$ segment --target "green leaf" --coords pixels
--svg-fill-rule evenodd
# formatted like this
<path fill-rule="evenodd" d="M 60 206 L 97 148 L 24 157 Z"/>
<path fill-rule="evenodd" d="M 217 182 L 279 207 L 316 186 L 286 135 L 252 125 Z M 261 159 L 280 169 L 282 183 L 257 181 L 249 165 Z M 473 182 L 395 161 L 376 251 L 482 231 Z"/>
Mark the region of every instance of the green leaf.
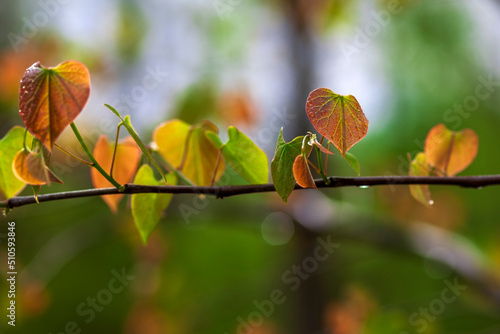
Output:
<path fill-rule="evenodd" d="M 132 195 L 131 204 L 131 209 L 135 224 L 140 234 L 143 243 L 146 244 L 150 235 L 160 220 L 162 213 L 167 207 L 173 195 L 171 194 L 147 193 L 145 194 L 136 194 Z M 134 180 L 134 184 L 149 185 L 165 185 L 164 181 L 157 181 L 154 175 L 153 171 L 149 165 L 143 165 L 140 168 Z M 176 177 L 174 173 L 169 173 L 167 176 L 167 182 L 172 185 L 177 183 Z"/>
<path fill-rule="evenodd" d="M 66 61 L 54 67 L 45 67 L 37 62 L 26 70 L 21 80 L 19 95 L 19 110 L 21 118 L 29 131 L 50 151 L 55 141 L 63 131 L 79 114 L 87 102 L 90 92 L 90 76 L 87 68 L 82 64 L 76 61 Z"/>
<path fill-rule="evenodd" d="M 25 183 L 20 180 L 14 175 L 12 166 L 14 158 L 19 151 L 23 148 L 23 143 L 26 130 L 18 126 L 14 126 L 0 141 L 0 191 L 7 199 L 12 197 L 19 193 L 25 186 Z M 27 133 L 26 142 L 26 147 L 31 147 L 32 138 L 31 134 Z"/>
<path fill-rule="evenodd" d="M 212 143 L 217 149 L 217 150 L 221 150 L 224 146 L 224 144 L 220 138 L 218 134 L 212 131 L 207 131 L 206 134 L 207 139 L 209 139 Z"/>
<path fill-rule="evenodd" d="M 249 138 L 235 127 L 231 125 L 228 129 L 228 141 L 224 145 L 217 134 L 213 132 L 207 132 L 206 135 L 217 148 L 222 150 L 222 154 L 226 162 L 239 174 L 245 179 L 252 184 L 260 184 L 267 183 L 269 171 L 268 166 L 268 162 L 266 154 Z"/>
<path fill-rule="evenodd" d="M 346 153 L 344 157 L 344 158 L 355 171 L 359 177 L 360 174 L 360 167 L 358 159 L 352 154 L 347 152 Z"/>
<path fill-rule="evenodd" d="M 275 155 L 271 163 L 271 173 L 276 190 L 283 200 L 286 203 L 289 196 L 293 190 L 296 182 L 293 173 L 293 165 L 297 156 L 301 154 L 302 143 L 304 138 L 304 136 L 297 137 L 287 144 L 283 137 L 283 129 L 281 129 L 278 137 Z"/>

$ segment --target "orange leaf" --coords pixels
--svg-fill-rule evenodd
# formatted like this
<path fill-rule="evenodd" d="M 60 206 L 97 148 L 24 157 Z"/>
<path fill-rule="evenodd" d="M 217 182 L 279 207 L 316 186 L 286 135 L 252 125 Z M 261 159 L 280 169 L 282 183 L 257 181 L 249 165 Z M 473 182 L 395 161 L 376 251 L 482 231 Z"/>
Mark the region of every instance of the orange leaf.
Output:
<path fill-rule="evenodd" d="M 64 183 L 51 172 L 45 164 L 41 153 L 35 153 L 25 150 L 21 150 L 16 155 L 12 164 L 13 172 L 18 179 L 30 185 L 39 185 L 50 184 L 51 182 Z"/>
<path fill-rule="evenodd" d="M 131 137 L 128 137 L 118 143 L 112 175 L 112 176 L 118 183 L 123 184 L 128 183 L 132 179 L 137 168 L 141 154 L 140 149 Z M 93 151 L 94 156 L 97 161 L 106 172 L 110 173 L 114 147 L 109 141 L 106 135 L 101 135 L 96 144 Z M 91 168 L 91 176 L 94 187 L 99 188 L 114 187 L 111 183 L 94 168 Z M 123 196 L 124 195 L 105 195 L 101 196 L 105 202 L 115 214 L 118 210 L 118 204 Z"/>
<path fill-rule="evenodd" d="M 85 65 L 75 61 L 66 61 L 54 67 L 47 68 L 37 62 L 27 69 L 21 80 L 19 94 L 19 111 L 22 119 L 28 130 L 50 151 L 55 141 L 63 131 L 79 114 L 87 102 L 90 92 L 90 75 Z"/>
<path fill-rule="evenodd" d="M 309 168 L 306 156 L 300 153 L 295 159 L 293 166 L 293 172 L 296 182 L 303 188 L 313 188 L 317 189 Z"/>
<path fill-rule="evenodd" d="M 437 169 L 445 175 L 453 176 L 465 169 L 476 157 L 478 149 L 478 138 L 475 132 L 470 129 L 466 129 L 457 132 L 448 130 L 444 124 L 438 124 L 429 131 L 425 143 L 425 152 L 427 163 Z"/>
<path fill-rule="evenodd" d="M 335 145 L 343 157 L 349 149 L 366 135 L 368 128 L 368 122 L 358 102 L 355 97 L 351 95 L 345 96 L 336 94 L 330 90 L 325 88 L 318 88 L 311 92 L 308 97 L 306 104 L 306 111 L 309 119 L 317 131 Z"/>
<path fill-rule="evenodd" d="M 258 111 L 247 94 L 243 91 L 231 91 L 223 94 L 219 100 L 217 109 L 221 120 L 228 124 L 236 125 L 251 126 L 255 124 L 257 120 Z"/>
<path fill-rule="evenodd" d="M 409 173 L 410 176 L 429 176 L 429 172 L 427 164 L 425 153 L 419 152 L 411 163 Z M 417 200 L 424 205 L 429 206 L 434 203 L 431 197 L 430 191 L 428 185 L 419 185 L 415 184 L 409 186 L 411 195 Z"/>

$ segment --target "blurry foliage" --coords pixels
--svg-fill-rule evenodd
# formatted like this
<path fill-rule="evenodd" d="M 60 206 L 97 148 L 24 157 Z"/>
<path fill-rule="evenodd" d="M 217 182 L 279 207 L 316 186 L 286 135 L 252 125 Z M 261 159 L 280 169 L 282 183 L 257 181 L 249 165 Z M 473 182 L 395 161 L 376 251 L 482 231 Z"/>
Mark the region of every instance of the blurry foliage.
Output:
<path fill-rule="evenodd" d="M 147 38 L 148 27 L 147 18 L 139 3 L 135 0 L 120 0 L 118 10 L 119 17 L 117 21 L 116 34 L 117 53 L 125 64 L 130 64 L 135 62 L 140 56 Z"/>
<path fill-rule="evenodd" d="M 24 333 L 61 332 L 68 321 L 76 320 L 84 332 L 107 333 L 236 333 L 238 316 L 245 319 L 256 309 L 252 302 L 266 300 L 273 289 L 288 289 L 281 275 L 305 257 L 298 249 L 304 242 L 303 226 L 295 221 L 295 234 L 288 244 L 273 247 L 262 239 L 260 224 L 270 212 L 283 211 L 296 218 L 294 202 L 284 207 L 277 194 L 220 200 L 191 196 L 174 196 L 171 206 L 147 245 L 143 247 L 128 213 L 113 215 L 99 198 L 72 200 L 16 209 L 7 219 L 16 222 L 18 238 L 17 259 L 20 272 L 28 267 L 19 284 L 18 332 Z M 440 296 L 444 280 L 458 277 L 452 268 L 439 268 L 427 258 L 407 254 L 399 249 L 382 246 L 367 240 L 383 233 L 385 227 L 408 230 L 416 224 L 426 223 L 457 233 L 470 243 L 500 279 L 499 263 L 498 188 L 490 187 L 480 190 L 432 187 L 434 206 L 428 209 L 411 199 L 407 187 L 387 187 L 373 189 L 349 189 L 325 190 L 324 202 L 308 204 L 311 221 L 326 213 L 328 224 L 314 233 L 329 235 L 342 246 L 313 275 L 325 301 L 322 314 L 323 328 L 338 333 L 356 333 L 383 334 L 415 331 L 408 321 L 410 315 Z M 480 76 L 487 78 L 493 71 L 478 63 L 477 50 L 471 47 L 474 36 L 473 22 L 467 9 L 453 1 L 408 0 L 400 2 L 404 10 L 374 39 L 383 57 L 378 65 L 384 70 L 390 95 L 380 116 L 385 122 L 378 132 L 369 132 L 363 144 L 352 148 L 363 167 L 363 175 L 407 174 L 409 165 L 406 154 L 422 151 L 426 133 L 437 123 L 442 123 L 444 112 L 474 93 Z M 206 45 L 207 54 L 200 54 L 210 72 L 200 71 L 189 81 L 191 85 L 173 98 L 173 107 L 158 106 L 153 112 L 169 109 L 171 115 L 191 124 L 217 115 L 234 123 L 256 124 L 252 98 L 240 89 L 244 84 L 225 89 L 219 71 L 236 69 L 251 50 L 259 23 L 255 18 L 282 23 L 291 2 L 277 0 L 272 2 L 240 3 L 226 19 L 205 16 L 208 7 L 198 11 L 192 8 L 178 13 L 190 16 Z M 103 54 L 92 54 L 82 47 L 44 29 L 17 54 L 2 39 L 0 59 L 0 130 L 3 134 L 14 124 L 20 124 L 17 113 L 17 94 L 19 79 L 25 68 L 38 59 L 43 63 L 55 63 L 74 55 L 100 73 L 103 68 Z M 469 287 L 431 323 L 425 333 L 481 333 L 498 332 L 499 308 L 460 278 Z M 494 157 L 497 152 L 500 94 L 496 91 L 466 118 L 446 125 L 453 130 L 472 127 L 478 134 L 480 143 L 477 158 L 465 172 L 470 175 L 496 173 L 500 170 L 500 160 Z M 155 40 L 144 5 L 133 1 L 120 1 L 117 9 L 115 53 L 105 56 L 129 64 L 140 62 L 149 41 Z M 358 20 L 362 7 L 369 2 L 340 0 L 296 1 L 305 22 L 327 36 L 362 25 Z M 107 286 L 113 269 L 123 268 L 137 278 L 88 324 L 76 312 L 77 306 Z M 286 302 L 276 307 L 274 315 L 266 320 L 260 334 L 292 332 L 301 320 L 302 286 L 297 292 L 288 292 Z M 87 170 L 62 158 L 65 185 L 51 185 L 49 191 L 84 187 L 91 183 Z M 0 3 L 1 32 L 19 31 L 19 18 L 24 16 L 11 1 Z M 331 164 L 334 175 L 354 175 L 347 163 Z M 363 62 L 352 62 L 350 70 L 370 71 Z M 0 260 L 6 259 L 4 239 L 0 239 Z M 374 2 L 377 10 L 385 8 L 390 0 Z M 410 243 L 387 234 L 382 237 L 393 242 Z M 190 209 L 187 219 L 179 209 L 186 206 Z M 0 331 L 11 332 L 2 321 Z M 129 205 L 129 201 L 121 201 L 121 209 Z M 288 61 L 286 50 L 279 56 Z M 275 38 L 296 38 L 277 34 Z M 0 304 L 5 309 L 5 295 Z"/>
<path fill-rule="evenodd" d="M 215 114 L 217 109 L 217 97 L 218 91 L 215 86 L 214 81 L 208 78 L 204 78 L 198 82 L 194 83 L 185 89 L 178 97 L 173 113 L 174 118 L 178 118 L 187 123 L 194 124 L 204 119 L 211 118 L 211 116 Z"/>

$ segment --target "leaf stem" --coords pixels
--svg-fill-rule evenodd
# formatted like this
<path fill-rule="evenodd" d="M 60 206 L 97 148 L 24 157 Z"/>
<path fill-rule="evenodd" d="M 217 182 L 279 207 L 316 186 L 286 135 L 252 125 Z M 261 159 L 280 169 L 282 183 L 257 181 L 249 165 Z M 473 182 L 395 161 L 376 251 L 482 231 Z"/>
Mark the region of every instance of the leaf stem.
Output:
<path fill-rule="evenodd" d="M 220 162 L 222 154 L 222 151 L 223 147 L 221 147 L 218 152 L 218 154 L 217 158 L 214 172 L 212 180 L 210 186 L 213 186 L 215 182 L 216 177 Z"/>
<path fill-rule="evenodd" d="M 54 143 L 54 146 L 60 150 L 64 153 L 83 163 L 87 165 L 92 167 L 93 165 L 92 163 L 85 160 L 66 150 L 56 143 Z"/>
<path fill-rule="evenodd" d="M 70 126 L 74 133 L 77 139 L 92 163 L 92 167 L 96 168 L 96 170 L 98 170 L 111 184 L 117 188 L 121 188 L 121 185 L 108 174 L 106 173 L 96 160 L 84 141 L 79 131 L 73 121 Z"/>
<path fill-rule="evenodd" d="M 129 116 L 126 116 L 124 119 L 121 115 L 115 108 L 105 103 L 104 106 L 114 113 L 121 121 L 121 122 L 118 126 L 117 136 L 115 142 L 115 149 L 118 141 L 118 135 L 120 126 L 123 125 L 127 130 L 148 160 L 152 163 L 164 179 L 166 183 L 167 181 L 166 175 L 160 167 L 152 157 L 139 136 L 131 124 Z"/>
<path fill-rule="evenodd" d="M 179 164 L 178 170 L 182 170 L 185 164 L 187 157 L 189 147 L 189 143 L 192 133 L 194 129 L 193 126 L 191 126 L 186 137 L 185 141 L 183 154 L 180 165 Z"/>
<path fill-rule="evenodd" d="M 328 159 L 328 155 L 326 155 L 326 158 L 324 164 L 324 171 L 326 174 L 327 169 Z M 327 143 L 327 150 L 329 150 L 330 142 L 329 140 Z M 323 141 L 323 137 L 324 138 L 323 136 L 321 141 Z"/>
<path fill-rule="evenodd" d="M 316 151 L 320 175 L 327 185 L 331 182 L 325 174 L 324 168 L 322 160 L 321 153 L 320 149 L 316 146 L 314 146 L 314 147 Z"/>
<path fill-rule="evenodd" d="M 115 141 L 113 153 L 111 165 L 110 170 L 110 174 L 111 178 L 113 174 L 113 171 L 116 155 L 118 144 L 118 140 L 119 136 L 120 128 L 123 124 L 124 123 L 120 123 L 117 127 L 117 131 Z"/>

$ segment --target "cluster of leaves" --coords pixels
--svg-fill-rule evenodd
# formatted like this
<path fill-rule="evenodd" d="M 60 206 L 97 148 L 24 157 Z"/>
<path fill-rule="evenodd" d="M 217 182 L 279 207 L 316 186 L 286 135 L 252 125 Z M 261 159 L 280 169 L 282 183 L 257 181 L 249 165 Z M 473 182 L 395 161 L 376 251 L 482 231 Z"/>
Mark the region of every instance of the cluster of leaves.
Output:
<path fill-rule="evenodd" d="M 321 135 L 328 140 L 327 148 L 323 147 L 314 134 L 309 133 L 304 136 L 297 137 L 290 142 L 286 144 L 281 131 L 278 138 L 275 155 L 271 165 L 271 169 L 273 180 L 276 190 L 285 202 L 293 190 L 296 182 L 303 188 L 316 188 L 309 166 L 313 167 L 317 173 L 321 175 L 328 184 L 329 180 L 326 176 L 327 158 L 323 166 L 320 153 L 333 154 L 329 149 L 329 143 L 333 144 L 352 167 L 360 174 L 360 168 L 357 158 L 347 152 L 352 146 L 358 142 L 366 135 L 368 128 L 368 122 L 357 100 L 352 95 L 346 96 L 339 95 L 326 88 L 317 88 L 309 94 L 306 104 L 306 112 L 312 124 Z M 314 166 L 308 159 L 314 146 L 318 159 L 318 167 Z"/>
<path fill-rule="evenodd" d="M 426 138 L 424 146 L 424 151 L 417 154 L 410 164 L 409 176 L 427 176 L 431 175 L 440 176 L 454 176 L 469 166 L 477 155 L 478 147 L 478 136 L 472 129 L 465 129 L 457 132 L 449 130 L 444 124 L 438 124 L 431 129 Z M 430 207 L 433 203 L 428 185 L 410 185 L 410 191 L 413 197 L 423 204 Z"/>
<path fill-rule="evenodd" d="M 20 192 L 27 184 L 33 186 L 36 197 L 41 186 L 55 182 L 63 183 L 49 168 L 51 151 L 55 147 L 91 166 L 91 178 L 95 188 L 116 187 L 123 190 L 122 185 L 130 182 L 146 185 L 175 185 L 179 181 L 192 186 L 205 186 L 214 185 L 224 173 L 227 164 L 251 184 L 268 183 L 268 161 L 265 153 L 244 134 L 234 126 L 228 127 L 228 141 L 224 144 L 218 135 L 219 130 L 211 121 L 205 121 L 192 125 L 177 119 L 167 121 L 156 128 L 153 135 L 153 144 L 147 147 L 134 129 L 129 116 L 124 117 L 112 106 L 104 105 L 119 118 L 116 138 L 113 144 L 104 134 L 100 136 L 92 151 L 88 148 L 73 121 L 84 108 L 90 93 L 90 76 L 86 66 L 76 61 L 66 61 L 55 67 L 44 67 L 38 62 L 27 69 L 22 78 L 19 94 L 19 111 L 26 128 L 14 127 L 0 142 L 1 153 L 0 162 L 1 181 L 0 190 L 6 198 L 11 198 Z M 132 194 L 131 203 L 132 215 L 144 243 L 158 222 L 172 196 L 171 194 Z M 76 156 L 56 144 L 56 140 L 69 124 L 90 161 Z M 123 194 L 101 196 L 115 214 Z M 163 167 L 155 161 L 151 153 L 155 149 L 163 159 Z M 119 142 L 119 131 L 122 125 L 130 135 Z M 143 154 L 151 164 L 138 166 Z M 160 177 L 159 181 L 150 165 L 154 166 Z"/>
<path fill-rule="evenodd" d="M 192 125 L 176 118 L 159 125 L 154 131 L 151 145 L 146 146 L 132 125 L 129 115 L 124 117 L 110 105 L 103 105 L 118 117 L 117 133 L 113 144 L 104 134 L 99 138 L 92 151 L 87 146 L 73 121 L 84 108 L 90 93 L 90 76 L 86 67 L 77 61 L 66 61 L 55 67 L 44 67 L 38 62 L 27 69 L 22 78 L 19 94 L 19 111 L 26 128 L 14 126 L 0 142 L 0 190 L 7 199 L 15 196 L 28 184 L 32 186 L 36 197 L 42 185 L 61 181 L 49 168 L 52 149 L 56 147 L 91 167 L 91 178 L 95 188 L 115 187 L 123 191 L 123 185 L 132 182 L 136 184 L 157 186 L 183 184 L 191 186 L 211 186 L 217 183 L 228 165 L 250 184 L 268 183 L 269 166 L 266 154 L 235 126 L 228 127 L 228 140 L 224 143 L 219 136 L 219 128 L 208 120 Z M 285 202 L 297 184 L 304 188 L 317 188 L 310 169 L 311 166 L 328 184 L 327 169 L 328 155 L 334 154 L 330 149 L 330 143 L 334 146 L 359 175 L 360 171 L 358 160 L 347 151 L 367 134 L 368 121 L 355 97 L 338 95 L 325 88 L 318 88 L 310 93 L 306 103 L 306 112 L 311 122 L 322 137 L 318 142 L 316 134 L 310 133 L 295 138 L 287 144 L 281 130 L 278 137 L 275 155 L 271 163 L 271 174 L 276 191 Z M 477 136 L 470 130 L 454 133 L 439 125 L 432 130 L 427 139 L 425 153 L 418 154 L 412 164 L 411 175 L 455 175 L 470 163 L 477 152 Z M 145 193 L 131 195 L 132 216 L 145 244 L 172 198 L 172 194 Z M 90 161 L 76 156 L 56 144 L 56 140 L 69 124 Z M 425 186 L 412 186 L 411 192 L 421 202 L 430 203 L 430 196 Z M 123 194 L 101 196 L 115 214 Z M 317 158 L 317 167 L 308 159 L 314 148 Z M 119 141 L 119 134 L 121 127 L 125 128 L 129 136 Z M 153 150 L 161 156 L 162 162 L 158 163 L 153 157 Z M 149 162 L 139 167 L 142 156 Z"/>

